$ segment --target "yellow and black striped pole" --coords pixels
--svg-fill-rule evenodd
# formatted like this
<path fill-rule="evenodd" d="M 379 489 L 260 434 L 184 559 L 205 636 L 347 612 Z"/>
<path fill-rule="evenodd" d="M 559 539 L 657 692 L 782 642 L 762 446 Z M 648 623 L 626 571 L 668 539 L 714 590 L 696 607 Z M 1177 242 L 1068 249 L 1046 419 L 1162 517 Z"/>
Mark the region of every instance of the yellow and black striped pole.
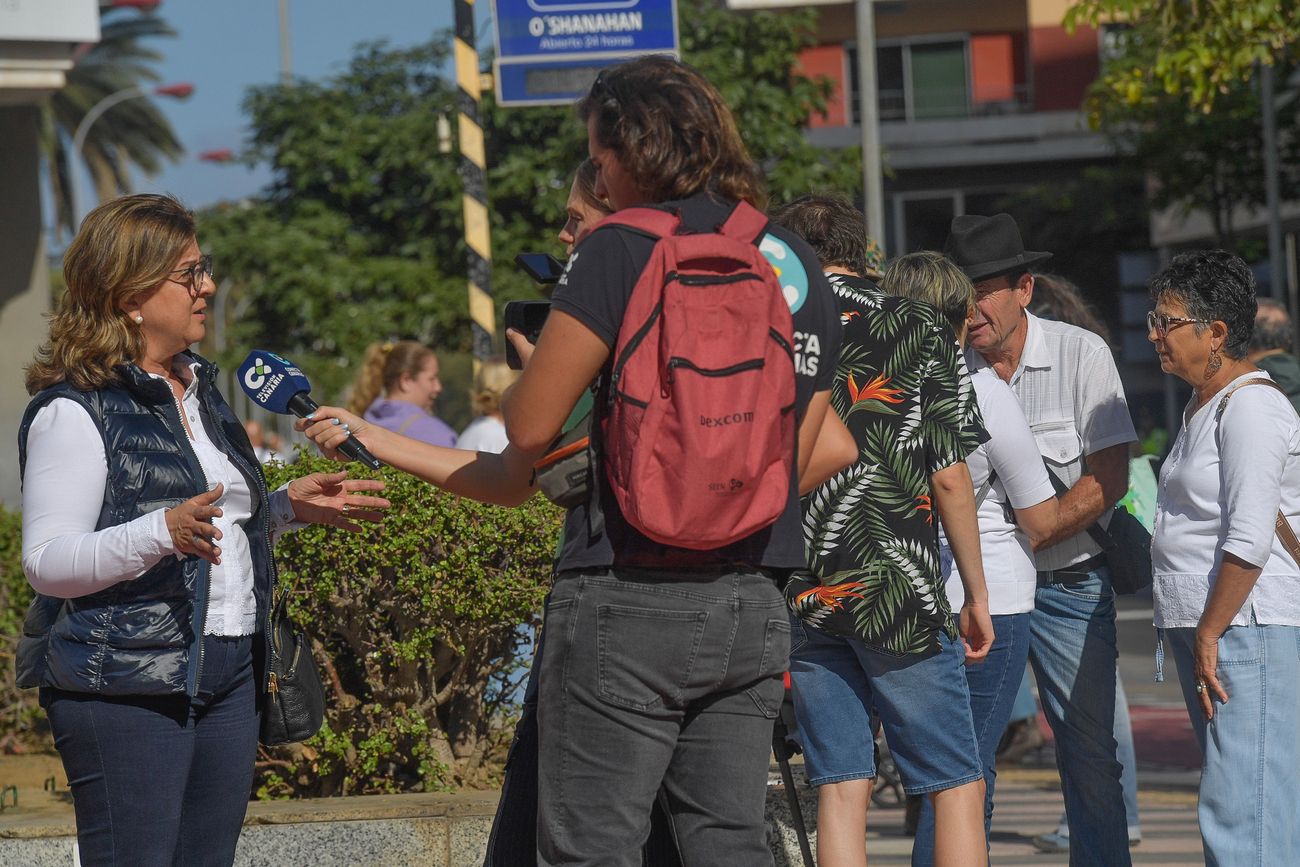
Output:
<path fill-rule="evenodd" d="M 486 164 L 484 134 L 479 120 L 481 77 L 475 39 L 473 0 L 454 0 L 454 57 L 456 65 L 460 162 L 463 191 L 464 232 L 468 250 L 468 295 L 475 371 L 480 362 L 495 353 L 495 315 L 491 292 L 491 255 L 486 183 Z"/>

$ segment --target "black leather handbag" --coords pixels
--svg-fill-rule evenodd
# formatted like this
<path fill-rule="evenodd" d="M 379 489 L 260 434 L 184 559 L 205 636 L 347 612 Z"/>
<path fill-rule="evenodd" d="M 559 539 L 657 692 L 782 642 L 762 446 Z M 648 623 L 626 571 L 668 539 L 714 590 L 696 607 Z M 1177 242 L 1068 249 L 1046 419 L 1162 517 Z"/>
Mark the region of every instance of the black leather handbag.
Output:
<path fill-rule="evenodd" d="M 1113 592 L 1118 595 L 1133 595 L 1150 586 L 1153 581 L 1151 550 L 1152 537 L 1140 520 L 1118 504 L 1113 508 L 1108 526 L 1104 530 L 1096 521 L 1087 528 L 1087 532 L 1105 554 L 1110 573 Z M 1069 489 L 1044 461 L 1050 479 L 1059 496 Z"/>
<path fill-rule="evenodd" d="M 1140 520 L 1121 506 L 1115 506 L 1109 524 L 1104 532 L 1096 523 L 1089 528 L 1089 533 L 1100 544 L 1106 554 L 1114 592 L 1119 595 L 1132 595 L 1150 586 L 1153 581 L 1151 550 L 1152 537 Z"/>
<path fill-rule="evenodd" d="M 315 735 L 323 725 L 325 708 L 324 688 L 312 654 L 310 640 L 290 619 L 285 608 L 287 596 L 283 594 L 272 610 L 270 647 L 267 665 L 268 685 L 264 698 L 258 740 L 268 746 L 304 741 Z"/>

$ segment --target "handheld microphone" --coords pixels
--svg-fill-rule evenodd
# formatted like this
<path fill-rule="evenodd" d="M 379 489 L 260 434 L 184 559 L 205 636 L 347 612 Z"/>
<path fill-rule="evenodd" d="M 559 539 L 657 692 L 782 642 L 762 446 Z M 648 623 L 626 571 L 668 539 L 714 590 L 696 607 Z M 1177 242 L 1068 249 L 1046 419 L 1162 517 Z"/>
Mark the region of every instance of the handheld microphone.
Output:
<path fill-rule="evenodd" d="M 311 387 L 309 380 L 292 362 L 271 352 L 254 349 L 236 371 L 240 385 L 252 401 L 271 412 L 305 417 L 313 413 L 319 406 L 309 395 Z M 373 456 L 358 439 L 350 435 L 336 449 L 350 459 L 361 462 L 376 470 L 384 464 Z"/>

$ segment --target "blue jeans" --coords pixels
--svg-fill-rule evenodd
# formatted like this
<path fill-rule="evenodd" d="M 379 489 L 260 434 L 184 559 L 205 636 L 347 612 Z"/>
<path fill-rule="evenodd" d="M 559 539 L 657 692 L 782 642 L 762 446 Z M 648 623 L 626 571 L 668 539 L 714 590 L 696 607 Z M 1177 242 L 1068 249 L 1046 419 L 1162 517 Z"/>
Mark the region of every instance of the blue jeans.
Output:
<path fill-rule="evenodd" d="M 1131 863 L 1115 728 L 1116 667 L 1118 658 L 1114 603 L 1108 567 L 1092 570 L 1085 579 L 1069 584 L 1047 583 L 1041 573 L 1033 611 L 1030 615 L 1031 644 L 1030 655 L 1044 711 L 1055 737 L 1057 762 L 1071 835 L 1070 862 L 1073 866 L 1122 867 Z"/>
<path fill-rule="evenodd" d="M 1165 629 L 1165 638 L 1172 650 L 1190 719 L 1204 756 L 1198 811 L 1206 863 L 1212 867 L 1264 867 L 1295 863 L 1300 856 L 1300 708 L 1300 627 L 1269 625 L 1231 626 L 1218 642 L 1217 675 L 1229 697 L 1228 703 L 1214 702 L 1214 718 L 1207 722 L 1194 689 L 1193 658 L 1194 628 Z"/>
<path fill-rule="evenodd" d="M 791 615 L 792 648 L 790 665 L 793 699 L 809 782 L 815 786 L 875 776 L 873 718 L 878 715 L 907 794 L 921 794 L 949 789 L 978 780 L 981 774 L 968 690 L 963 672 L 964 646 L 941 635 L 942 653 L 923 659 L 889 654 L 807 625 Z"/>
<path fill-rule="evenodd" d="M 662 787 L 684 863 L 744 867 L 773 864 L 766 842 L 765 799 L 773 725 L 784 695 L 782 676 L 788 665 L 790 637 L 784 597 L 771 577 L 756 570 L 675 571 L 617 568 L 610 570 L 565 573 L 558 577 L 547 606 L 545 646 L 538 683 L 539 769 L 538 861 L 540 865 L 639 867 L 650 828 L 651 807 Z"/>
<path fill-rule="evenodd" d="M 965 667 L 974 726 L 986 788 L 985 815 L 986 840 L 990 831 L 996 770 L 996 748 L 1011 717 L 1012 708 L 1024 675 L 1030 640 L 1029 613 L 992 616 L 995 640 L 983 662 Z M 912 854 L 912 865 L 933 865 L 935 818 L 933 806 L 929 799 L 923 799 Z"/>
<path fill-rule="evenodd" d="M 1026 660 L 1026 665 L 1020 685 L 1011 709 L 1010 720 L 1012 722 L 1037 718 L 1038 710 L 1037 701 L 1032 692 L 1032 684 Z"/>
<path fill-rule="evenodd" d="M 232 863 L 251 792 L 259 722 L 252 662 L 253 638 L 203 637 L 204 661 L 198 696 L 109 697 L 44 688 L 41 695 L 73 795 L 81 865 L 203 866 L 224 867 Z"/>

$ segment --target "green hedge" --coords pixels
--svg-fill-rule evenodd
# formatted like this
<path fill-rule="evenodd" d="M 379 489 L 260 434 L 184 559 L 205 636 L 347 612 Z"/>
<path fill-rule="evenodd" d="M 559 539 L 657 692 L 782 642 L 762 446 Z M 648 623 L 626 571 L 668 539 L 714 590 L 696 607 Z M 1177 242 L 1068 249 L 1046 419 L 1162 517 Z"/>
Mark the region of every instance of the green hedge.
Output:
<path fill-rule="evenodd" d="M 326 727 L 306 744 L 259 751 L 257 796 L 274 797 L 436 790 L 492 782 L 511 732 L 513 687 L 530 659 L 531 634 L 538 621 L 560 532 L 561 512 L 538 497 L 519 510 L 497 508 L 452 496 L 409 476 L 386 469 L 380 472 L 393 505 L 384 523 L 357 534 L 312 526 L 279 539 L 276 556 L 281 584 L 290 594 L 290 612 L 312 638 L 328 699 Z M 38 719 L 34 691 L 21 693 L 13 688 L 12 651 L 31 592 L 20 569 L 20 516 L 0 511 L 0 731 L 29 738 Z M 335 471 L 339 465 L 305 454 L 293 465 L 267 468 L 270 488 L 315 470 Z"/>
<path fill-rule="evenodd" d="M 21 559 L 21 514 L 0 506 L 0 744 L 11 745 L 18 744 L 30 748 L 53 748 L 33 691 L 20 690 L 15 686 L 14 657 L 24 615 L 33 593 L 22 570 Z"/>
<path fill-rule="evenodd" d="M 559 536 L 562 513 L 539 497 L 520 509 L 501 509 L 452 496 L 412 477 L 386 469 L 380 472 L 393 506 L 384 523 L 356 534 L 314 526 L 282 538 L 275 549 L 282 587 L 290 588 L 290 611 L 313 636 L 330 700 L 325 731 L 304 746 L 285 748 L 264 756 L 259 791 L 263 796 L 428 790 L 481 782 L 498 763 L 509 732 L 509 682 L 529 660 L 528 641 L 519 626 L 537 624 Z M 294 464 L 267 471 L 272 489 L 292 477 L 338 465 L 306 454 Z"/>

